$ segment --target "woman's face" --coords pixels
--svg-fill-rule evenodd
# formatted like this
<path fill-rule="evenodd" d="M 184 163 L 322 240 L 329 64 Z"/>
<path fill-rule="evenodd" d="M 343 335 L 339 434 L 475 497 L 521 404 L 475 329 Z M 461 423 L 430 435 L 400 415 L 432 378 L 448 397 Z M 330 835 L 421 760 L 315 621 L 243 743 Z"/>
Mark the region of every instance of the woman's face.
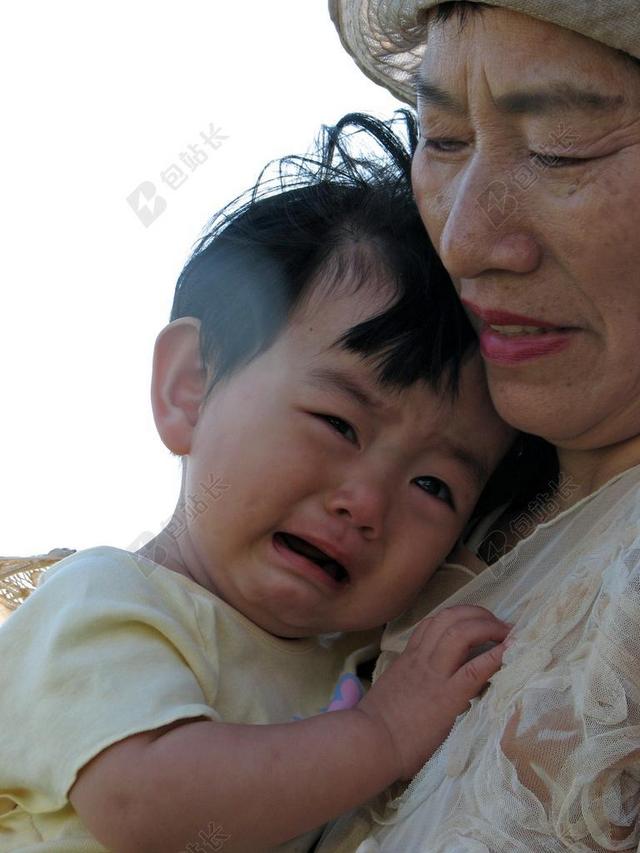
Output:
<path fill-rule="evenodd" d="M 470 17 L 462 29 L 456 16 L 443 24 L 432 24 L 418 83 L 421 138 L 413 163 L 413 186 L 423 220 L 480 334 L 492 397 L 502 417 L 517 428 L 542 436 L 565 449 L 593 449 L 612 445 L 640 434 L 640 68 L 619 53 L 567 30 L 513 12 L 488 7 Z"/>

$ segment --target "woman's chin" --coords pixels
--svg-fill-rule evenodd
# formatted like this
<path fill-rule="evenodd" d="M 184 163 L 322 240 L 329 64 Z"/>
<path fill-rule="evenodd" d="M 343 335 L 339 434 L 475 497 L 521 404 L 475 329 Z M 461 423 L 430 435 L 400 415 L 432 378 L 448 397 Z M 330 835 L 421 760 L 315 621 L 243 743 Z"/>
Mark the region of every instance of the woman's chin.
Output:
<path fill-rule="evenodd" d="M 567 442 L 572 443 L 579 437 L 588 433 L 593 425 L 593 415 L 589 412 L 585 412 L 578 402 L 579 394 L 575 394 L 576 400 L 572 403 L 573 394 L 568 393 L 566 388 L 558 385 L 544 386 L 497 379 L 489 376 L 489 389 L 495 407 L 501 418 L 514 428 L 522 432 L 537 436 L 559 447 L 564 446 Z"/>
<path fill-rule="evenodd" d="M 542 438 L 557 448 L 560 454 L 567 451 L 576 452 L 602 451 L 603 447 L 622 450 L 624 445 L 639 442 L 640 422 L 640 402 L 621 398 L 612 387 L 608 395 L 597 393 L 594 385 L 589 383 L 571 385 L 560 380 L 544 385 L 535 385 L 504 380 L 489 376 L 489 389 L 495 407 L 500 417 L 517 430 Z"/>

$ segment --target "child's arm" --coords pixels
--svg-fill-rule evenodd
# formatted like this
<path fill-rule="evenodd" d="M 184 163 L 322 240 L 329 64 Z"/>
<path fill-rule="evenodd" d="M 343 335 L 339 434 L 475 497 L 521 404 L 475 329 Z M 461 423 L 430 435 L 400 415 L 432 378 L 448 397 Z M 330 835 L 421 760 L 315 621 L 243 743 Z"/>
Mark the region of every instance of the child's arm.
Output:
<path fill-rule="evenodd" d="M 83 768 L 68 797 L 79 816 L 98 840 L 115 853 L 164 853 L 202 849 L 201 841 L 217 830 L 218 848 L 227 853 L 258 853 L 316 827 L 366 801 L 400 778 L 409 780 L 445 738 L 453 722 L 501 664 L 502 644 L 466 663 L 470 649 L 492 640 L 501 644 L 510 629 L 482 608 L 457 606 L 421 622 L 404 652 L 383 674 L 355 709 L 328 713 L 297 722 L 273 725 L 246 725 L 186 720 L 159 730 L 136 735 L 107 748 Z"/>

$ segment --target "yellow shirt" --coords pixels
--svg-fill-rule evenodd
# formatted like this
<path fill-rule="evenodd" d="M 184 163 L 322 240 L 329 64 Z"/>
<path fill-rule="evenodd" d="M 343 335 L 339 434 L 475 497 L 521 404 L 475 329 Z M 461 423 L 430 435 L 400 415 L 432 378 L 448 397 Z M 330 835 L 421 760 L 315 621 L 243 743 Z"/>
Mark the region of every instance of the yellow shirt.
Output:
<path fill-rule="evenodd" d="M 356 664 L 376 656 L 381 630 L 286 641 L 268 634 L 219 598 L 186 577 L 130 552 L 105 545 L 75 553 L 51 567 L 43 576 L 37 589 L 0 628 L 0 851 L 90 853 L 106 850 L 88 833 L 67 798 L 79 770 L 105 748 L 133 734 L 155 729 L 180 719 L 203 716 L 220 721 L 253 724 L 280 723 L 355 704 L 369 684 L 355 677 Z M 278 851 L 307 851 L 320 832 L 313 832 L 278 847 Z"/>

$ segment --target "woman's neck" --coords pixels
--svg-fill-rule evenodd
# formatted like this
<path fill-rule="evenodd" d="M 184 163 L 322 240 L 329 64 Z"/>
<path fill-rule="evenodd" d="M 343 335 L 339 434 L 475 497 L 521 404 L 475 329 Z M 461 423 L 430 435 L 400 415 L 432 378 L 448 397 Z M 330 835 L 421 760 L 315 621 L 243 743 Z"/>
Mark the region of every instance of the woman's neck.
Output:
<path fill-rule="evenodd" d="M 564 491 L 571 496 L 564 498 L 565 508 L 576 503 L 599 489 L 614 477 L 640 464 L 640 435 L 633 438 L 607 447 L 591 450 L 579 450 L 558 448 L 558 458 L 561 478 L 566 487 Z"/>
<path fill-rule="evenodd" d="M 599 489 L 616 476 L 640 464 L 640 437 L 596 450 L 571 450 L 558 448 L 559 476 L 537 494 L 532 494 L 527 502 L 517 508 L 507 507 L 504 513 L 494 523 L 477 550 L 478 555 L 486 564 L 491 564 L 514 548 L 519 541 L 533 533 L 537 526 L 550 521 Z"/>

